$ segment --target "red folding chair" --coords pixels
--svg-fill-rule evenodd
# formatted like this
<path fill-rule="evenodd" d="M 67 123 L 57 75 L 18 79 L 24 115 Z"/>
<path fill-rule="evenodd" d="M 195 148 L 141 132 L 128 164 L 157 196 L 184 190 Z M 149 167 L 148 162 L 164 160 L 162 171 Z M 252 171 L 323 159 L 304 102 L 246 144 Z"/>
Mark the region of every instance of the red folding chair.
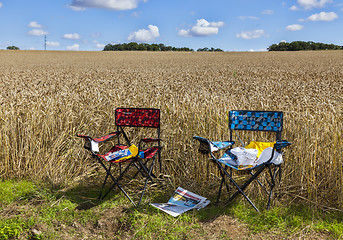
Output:
<path fill-rule="evenodd" d="M 106 176 L 100 191 L 99 199 L 104 199 L 111 190 L 117 186 L 131 202 L 135 206 L 134 202 L 118 182 L 127 175 L 131 180 L 140 175 L 144 178 L 144 187 L 138 205 L 139 206 L 141 202 L 149 181 L 152 182 L 156 177 L 153 171 L 154 164 L 156 159 L 158 160 L 160 172 L 162 171 L 161 152 L 160 125 L 160 110 L 151 108 L 117 108 L 115 111 L 115 123 L 117 127 L 117 131 L 109 134 L 100 138 L 95 138 L 85 135 L 77 135 L 85 140 L 85 148 L 91 152 L 92 156 L 96 158 L 106 172 Z M 115 137 L 116 143 L 106 153 L 99 153 L 99 149 L 98 144 L 105 142 Z M 113 184 L 105 194 L 101 194 L 106 183 L 109 178 L 113 180 Z M 125 131 L 129 128 L 152 129 L 156 129 L 156 131 Z M 140 139 L 137 147 L 133 144 L 131 139 L 136 138 Z M 123 136 L 126 144 L 121 144 L 121 136 Z M 136 171 L 132 173 L 131 168 L 135 167 Z M 151 134 L 156 135 L 147 137 L 146 134 Z M 115 174 L 116 170 L 119 170 L 119 174 Z M 116 164 L 118 168 L 113 169 Z M 129 174 L 130 172 L 132 176 L 130 178 Z"/>

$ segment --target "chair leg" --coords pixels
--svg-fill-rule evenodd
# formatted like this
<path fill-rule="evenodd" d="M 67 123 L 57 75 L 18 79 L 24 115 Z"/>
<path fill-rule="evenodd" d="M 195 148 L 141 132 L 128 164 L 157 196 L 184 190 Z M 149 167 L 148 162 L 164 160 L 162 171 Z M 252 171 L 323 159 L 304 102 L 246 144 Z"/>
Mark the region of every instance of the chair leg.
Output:
<path fill-rule="evenodd" d="M 275 185 L 275 179 L 277 172 L 277 170 L 278 166 L 274 166 L 274 173 L 272 174 L 270 167 L 271 166 L 267 166 L 269 167 L 269 172 L 272 179 L 272 182 L 270 186 L 270 190 L 268 202 L 267 206 L 267 210 L 269 210 L 272 198 L 273 189 Z"/>
<path fill-rule="evenodd" d="M 99 196 L 98 199 L 100 200 L 101 199 L 102 191 L 105 185 L 109 175 L 110 174 L 106 173 L 106 176 L 102 186 L 100 190 Z M 113 165 L 110 164 L 109 168 L 109 172 L 111 170 L 111 166 Z"/>
<path fill-rule="evenodd" d="M 266 193 L 269 194 L 269 193 L 267 189 L 260 181 L 256 176 L 256 179 L 255 179 L 259 185 L 263 188 Z M 253 176 L 253 173 L 250 169 L 249 173 Z M 268 183 L 269 185 L 269 181 L 267 181 Z"/>
<path fill-rule="evenodd" d="M 222 178 L 220 186 L 217 197 L 216 205 L 220 204 L 219 203 L 219 201 L 220 197 L 223 184 L 225 184 L 228 192 L 230 192 L 229 186 L 228 185 L 225 180 L 225 175 L 221 169 L 219 168 L 221 176 L 222 176 Z M 232 170 L 230 167 L 230 174 L 232 177 Z M 225 166 L 225 169 L 227 169 L 227 166 Z M 231 183 L 231 180 L 230 181 Z"/>
<path fill-rule="evenodd" d="M 244 190 L 258 175 L 261 171 L 257 171 L 258 174 L 255 173 L 254 176 L 253 176 L 241 187 L 235 182 L 231 175 L 227 172 L 225 168 L 223 168 L 221 164 L 218 161 L 217 163 L 218 165 L 223 171 L 230 179 L 231 181 L 235 186 L 238 189 L 225 204 L 226 205 L 231 201 L 240 193 L 245 197 L 248 202 L 252 205 L 255 210 L 259 212 L 258 208 L 257 208 L 249 198 L 244 192 Z"/>
<path fill-rule="evenodd" d="M 115 179 L 111 173 L 108 168 L 107 169 L 105 165 L 97 156 L 97 159 L 102 166 L 110 177 L 111 177 L 115 184 L 115 185 L 119 186 L 118 187 L 124 194 L 134 206 L 136 206 L 135 204 L 125 191 L 118 182 L 116 178 Z"/>
<path fill-rule="evenodd" d="M 132 179 L 134 179 L 143 168 L 144 167 L 140 167 L 137 172 L 133 175 Z M 146 167 L 149 160 L 148 158 L 143 164 L 145 167 L 147 173 L 147 169 L 149 168 Z M 150 175 L 151 176 L 155 178 L 157 178 L 156 175 L 151 172 Z M 155 161 L 155 158 L 152 160 Z"/>
<path fill-rule="evenodd" d="M 118 183 L 130 167 L 132 164 L 132 162 L 130 162 L 128 166 L 123 170 L 125 171 L 121 171 L 120 169 L 120 174 L 116 180 Z M 103 200 L 109 193 L 109 192 L 113 190 L 115 186 L 117 186 L 116 182 L 115 184 L 114 182 L 107 192 L 103 195 L 101 199 Z M 120 168 L 121 170 L 121 165 Z"/>
<path fill-rule="evenodd" d="M 217 197 L 216 205 L 218 205 L 220 196 L 221 194 L 222 186 L 225 181 L 225 176 L 222 172 L 221 170 L 221 172 L 222 178 L 220 186 Z"/>
<path fill-rule="evenodd" d="M 151 182 L 152 180 L 150 176 L 152 172 L 153 167 L 155 159 L 153 159 L 152 163 L 149 170 L 148 174 L 146 178 L 145 184 L 143 189 L 141 197 L 139 201 L 138 206 L 140 206 L 141 202 L 147 186 L 147 184 L 150 178 Z"/>

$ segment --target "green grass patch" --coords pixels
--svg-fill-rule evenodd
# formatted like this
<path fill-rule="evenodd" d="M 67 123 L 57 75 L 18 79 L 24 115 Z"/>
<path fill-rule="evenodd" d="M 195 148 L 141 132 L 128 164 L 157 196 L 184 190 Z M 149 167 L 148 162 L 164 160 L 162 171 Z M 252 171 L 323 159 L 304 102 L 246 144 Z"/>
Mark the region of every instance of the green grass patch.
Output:
<path fill-rule="evenodd" d="M 133 209 L 120 220 L 130 225 L 130 228 L 132 232 L 134 239 L 192 239 L 192 230 L 200 227 L 197 218 L 191 212 L 183 214 L 175 218 L 151 206 L 148 205 L 139 209 Z"/>
<path fill-rule="evenodd" d="M 24 200 L 34 196 L 37 192 L 37 188 L 36 187 L 32 182 L 24 181 L 17 181 L 19 182 L 11 181 L 0 181 L 0 208 L 3 204 L 7 204 L 17 200 Z"/>
<path fill-rule="evenodd" d="M 329 234 L 335 238 L 343 238 L 343 214 L 340 212 L 327 212 L 304 204 L 280 205 L 273 207 L 269 210 L 263 210 L 259 213 L 254 210 L 251 206 L 245 203 L 241 203 L 230 206 L 233 215 L 249 225 L 248 226 L 255 232 L 259 232 L 274 231 L 289 234 L 293 234 L 305 228 Z M 260 205 L 259 208 L 263 209 L 264 205 Z"/>
<path fill-rule="evenodd" d="M 220 221 L 233 221 L 225 216 L 233 217 L 246 225 L 248 229 L 246 238 L 249 238 L 251 233 L 268 234 L 275 234 L 279 236 L 296 236 L 304 229 L 337 239 L 343 237 L 343 214 L 339 212 L 326 212 L 304 204 L 292 204 L 288 205 L 275 202 L 276 206 L 272 207 L 269 211 L 263 210 L 265 206 L 257 201 L 257 206 L 262 212 L 256 212 L 250 205 L 243 200 L 235 202 L 228 206 L 215 206 L 214 202 L 200 211 L 194 210 L 189 211 L 175 218 L 149 205 L 148 202 L 168 202 L 169 190 L 147 194 L 142 207 L 134 208 L 120 192 L 111 192 L 105 200 L 97 200 L 98 192 L 98 186 L 76 186 L 71 189 L 63 191 L 42 186 L 26 181 L 0 181 L 0 240 L 17 238 L 24 239 L 54 239 L 73 238 L 80 239 L 84 238 L 95 239 L 99 238 L 158 239 L 206 239 L 208 226 L 219 217 L 224 216 Z M 215 236 L 220 239 L 229 239 L 230 234 L 225 227 L 216 226 L 217 231 Z"/>

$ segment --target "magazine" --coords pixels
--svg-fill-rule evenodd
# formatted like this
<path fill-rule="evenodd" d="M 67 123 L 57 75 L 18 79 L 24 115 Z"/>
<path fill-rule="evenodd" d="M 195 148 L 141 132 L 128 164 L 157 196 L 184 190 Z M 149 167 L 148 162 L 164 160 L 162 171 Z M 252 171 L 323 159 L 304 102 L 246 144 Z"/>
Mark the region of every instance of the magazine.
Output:
<path fill-rule="evenodd" d="M 180 187 L 178 187 L 169 200 L 168 203 L 151 203 L 151 205 L 175 217 L 191 209 L 197 208 L 195 209 L 199 210 L 210 204 L 210 200 L 206 199 L 206 198 L 193 193 Z"/>

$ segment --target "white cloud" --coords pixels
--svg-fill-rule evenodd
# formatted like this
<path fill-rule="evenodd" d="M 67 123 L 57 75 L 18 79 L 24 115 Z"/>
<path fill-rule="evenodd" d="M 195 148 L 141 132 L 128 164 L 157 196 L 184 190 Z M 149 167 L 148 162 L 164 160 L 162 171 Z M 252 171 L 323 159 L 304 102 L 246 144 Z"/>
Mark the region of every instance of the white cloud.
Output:
<path fill-rule="evenodd" d="M 1 2 L 0 3 L 0 8 L 3 6 Z"/>
<path fill-rule="evenodd" d="M 250 16 L 240 16 L 239 19 L 244 20 L 248 19 L 253 20 L 259 20 L 259 18 L 258 17 Z"/>
<path fill-rule="evenodd" d="M 87 9 L 84 7 L 79 7 L 71 5 L 69 5 L 70 8 L 75 11 L 83 11 Z"/>
<path fill-rule="evenodd" d="M 80 35 L 76 33 L 72 33 L 74 34 L 64 34 L 63 37 L 65 39 L 77 40 L 80 39 Z"/>
<path fill-rule="evenodd" d="M 105 44 L 103 44 L 97 43 L 96 46 L 96 48 L 103 49 L 105 46 Z"/>
<path fill-rule="evenodd" d="M 264 30 L 260 29 L 259 30 L 245 31 L 241 31 L 241 33 L 236 34 L 237 39 L 238 38 L 247 39 L 255 39 L 259 38 L 263 36 L 268 36 L 265 32 Z"/>
<path fill-rule="evenodd" d="M 310 10 L 314 8 L 321 8 L 325 7 L 327 3 L 331 3 L 333 1 L 331 0 L 298 0 L 297 2 L 299 6 L 303 9 L 308 10 Z M 299 10 L 299 7 L 295 5 L 294 5 L 289 9 L 292 10 Z"/>
<path fill-rule="evenodd" d="M 291 24 L 293 25 L 288 25 L 286 28 L 286 30 L 291 31 L 298 31 L 303 29 L 305 27 L 303 25 L 295 24 Z"/>
<path fill-rule="evenodd" d="M 74 51 L 78 51 L 80 46 L 78 45 L 80 44 L 75 44 L 71 46 L 67 46 L 66 49 L 67 50 Z"/>
<path fill-rule="evenodd" d="M 325 7 L 326 4 L 332 2 L 331 0 L 298 0 L 298 4 L 303 7 L 303 8 L 307 10 L 309 9 L 316 8 L 320 8 Z"/>
<path fill-rule="evenodd" d="M 49 33 L 41 29 L 33 29 L 28 32 L 27 33 L 28 35 L 35 36 L 43 36 L 48 34 Z"/>
<path fill-rule="evenodd" d="M 47 41 L 46 44 L 47 46 L 52 47 L 59 47 L 60 45 L 60 43 L 58 42 Z"/>
<path fill-rule="evenodd" d="M 295 5 L 292 6 L 288 9 L 294 11 L 299 10 L 299 8 Z"/>
<path fill-rule="evenodd" d="M 336 13 L 332 12 L 319 12 L 321 13 L 311 15 L 311 16 L 306 19 L 309 21 L 332 21 L 338 18 L 338 15 Z"/>
<path fill-rule="evenodd" d="M 262 11 L 262 14 L 269 15 L 275 14 L 274 13 L 274 11 L 269 9 Z"/>
<path fill-rule="evenodd" d="M 203 36 L 207 36 L 211 35 L 218 34 L 219 30 L 219 26 L 220 27 L 224 26 L 225 23 L 221 21 L 217 22 L 208 22 L 208 21 L 204 19 L 197 20 L 197 23 L 188 30 L 182 29 L 178 32 L 179 37 L 180 36 L 187 37 Z"/>
<path fill-rule="evenodd" d="M 158 27 L 153 25 L 149 25 L 148 28 L 149 29 L 141 29 L 136 32 L 130 33 L 129 37 L 128 35 L 128 39 L 129 41 L 146 42 L 153 42 L 155 39 L 156 38 L 160 36 Z"/>
<path fill-rule="evenodd" d="M 28 26 L 28 27 L 33 28 L 42 28 L 42 25 L 37 23 L 38 22 L 33 21 L 29 23 Z"/>
<path fill-rule="evenodd" d="M 74 10 L 78 11 L 83 10 L 86 8 L 99 8 L 113 10 L 128 10 L 137 8 L 138 2 L 141 0 L 73 0 L 71 4 L 69 6 Z M 146 3 L 146 0 L 142 1 Z"/>

